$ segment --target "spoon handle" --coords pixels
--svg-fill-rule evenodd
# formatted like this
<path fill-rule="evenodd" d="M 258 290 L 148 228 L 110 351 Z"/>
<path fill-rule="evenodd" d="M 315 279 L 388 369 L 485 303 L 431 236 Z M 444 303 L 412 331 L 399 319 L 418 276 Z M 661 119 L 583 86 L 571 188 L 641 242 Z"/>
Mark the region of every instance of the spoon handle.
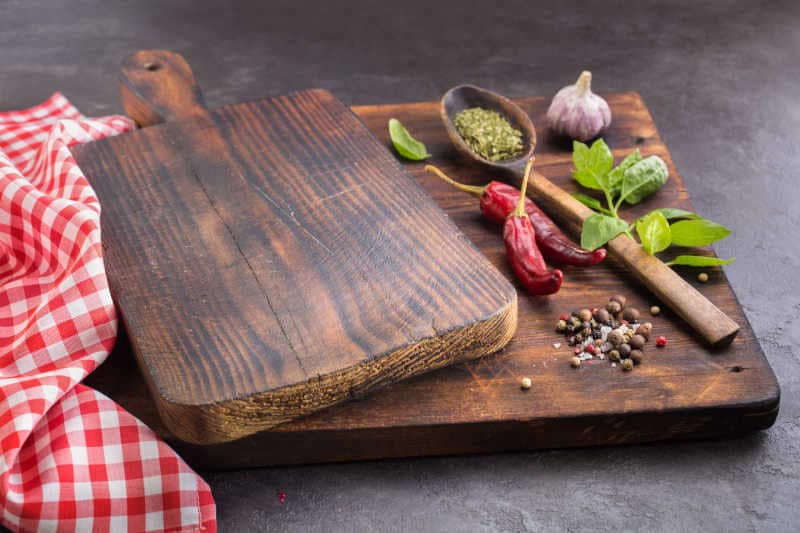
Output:
<path fill-rule="evenodd" d="M 739 331 L 739 326 L 729 317 L 681 277 L 671 268 L 657 258 L 647 253 L 636 241 L 623 234 L 611 240 L 608 244 L 609 251 L 641 282 L 654 294 L 692 327 L 712 346 L 719 347 L 730 344 Z M 539 173 L 535 171 L 528 187 L 528 195 L 538 200 L 556 217 L 566 222 L 581 224 L 593 211 Z M 520 182 L 522 177 L 521 173 L 514 172 L 514 177 Z"/>

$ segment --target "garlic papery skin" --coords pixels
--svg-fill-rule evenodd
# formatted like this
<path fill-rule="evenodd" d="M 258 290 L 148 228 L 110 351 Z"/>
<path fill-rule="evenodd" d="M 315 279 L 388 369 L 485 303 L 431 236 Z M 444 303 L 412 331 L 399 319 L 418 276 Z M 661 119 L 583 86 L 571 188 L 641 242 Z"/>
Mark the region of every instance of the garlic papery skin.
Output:
<path fill-rule="evenodd" d="M 597 136 L 611 124 L 611 112 L 607 102 L 603 98 L 591 92 L 591 72 L 583 71 L 575 84 L 564 87 L 555 95 L 547 112 L 547 118 L 550 128 L 557 134 L 566 136 L 574 140 L 587 141 Z"/>

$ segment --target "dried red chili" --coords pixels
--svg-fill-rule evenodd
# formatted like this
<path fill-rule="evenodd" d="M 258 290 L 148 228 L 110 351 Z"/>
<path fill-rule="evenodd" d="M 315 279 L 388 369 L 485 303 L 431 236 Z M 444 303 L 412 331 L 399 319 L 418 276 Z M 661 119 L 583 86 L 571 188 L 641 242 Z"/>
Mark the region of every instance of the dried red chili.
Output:
<path fill-rule="evenodd" d="M 525 209 L 536 232 L 536 241 L 542 253 L 549 259 L 564 265 L 583 266 L 591 266 L 599 263 L 606 257 L 607 251 L 602 248 L 592 251 L 580 247 L 573 243 L 543 211 L 530 199 L 525 198 Z M 489 220 L 499 223 L 504 223 L 507 217 L 514 209 L 520 199 L 520 191 L 512 186 L 501 182 L 493 181 L 483 187 L 466 185 L 458 182 L 449 177 L 439 169 L 431 165 L 427 165 L 425 169 L 432 172 L 445 181 L 462 191 L 473 195 L 479 198 L 482 214 Z"/>
<path fill-rule="evenodd" d="M 504 222 L 503 236 L 508 258 L 513 271 L 524 287 L 533 294 L 540 295 L 552 294 L 558 291 L 563 281 L 563 273 L 559 270 L 548 271 L 544 259 L 539 250 L 536 243 L 536 234 L 529 217 L 525 211 L 524 195 L 534 159 L 532 157 L 526 166 L 522 187 L 522 192 L 516 207 Z"/>

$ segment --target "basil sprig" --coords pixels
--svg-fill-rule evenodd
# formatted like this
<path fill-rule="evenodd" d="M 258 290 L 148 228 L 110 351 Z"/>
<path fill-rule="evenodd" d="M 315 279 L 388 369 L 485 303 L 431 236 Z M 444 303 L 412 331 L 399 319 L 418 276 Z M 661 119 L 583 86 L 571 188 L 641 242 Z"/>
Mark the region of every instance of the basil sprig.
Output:
<path fill-rule="evenodd" d="M 581 193 L 573 194 L 576 199 L 596 212 L 584 221 L 581 236 L 581 245 L 588 249 L 596 249 L 622 233 L 630 234 L 634 227 L 645 252 L 653 255 L 666 249 L 671 245 L 686 246 L 705 246 L 726 237 L 731 232 L 728 228 L 688 211 L 676 208 L 657 208 L 630 225 L 620 217 L 618 212 L 623 203 L 634 205 L 659 190 L 668 180 L 668 171 L 665 162 L 655 154 L 643 159 L 638 149 L 626 157 L 615 168 L 613 153 L 602 139 L 598 139 L 590 147 L 578 141 L 573 142 L 574 179 L 583 187 L 600 191 L 604 194 L 606 206 L 598 199 Z M 681 255 L 666 264 L 672 265 L 709 266 L 729 264 L 734 258 L 728 260 L 696 255 Z"/>
<path fill-rule="evenodd" d="M 398 119 L 390 118 L 388 125 L 391 139 L 394 147 L 398 154 L 407 159 L 418 161 L 424 160 L 431 157 L 423 143 L 415 139 L 406 129 Z"/>

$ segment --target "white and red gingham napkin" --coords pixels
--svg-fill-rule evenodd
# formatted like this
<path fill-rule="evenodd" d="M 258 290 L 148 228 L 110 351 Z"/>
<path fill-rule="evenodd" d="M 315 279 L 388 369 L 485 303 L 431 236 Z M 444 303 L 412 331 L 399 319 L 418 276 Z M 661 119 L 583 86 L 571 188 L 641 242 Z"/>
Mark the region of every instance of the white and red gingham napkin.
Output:
<path fill-rule="evenodd" d="M 122 116 L 86 119 L 58 92 L 43 104 L 23 111 L 0 113 L 0 523 L 14 531 L 216 531 L 215 506 L 209 486 L 148 428 L 103 394 L 78 383 L 105 360 L 115 341 L 117 321 L 104 270 L 100 240 L 100 207 L 97 197 L 70 154 L 69 146 L 132 130 L 134 123 Z"/>

